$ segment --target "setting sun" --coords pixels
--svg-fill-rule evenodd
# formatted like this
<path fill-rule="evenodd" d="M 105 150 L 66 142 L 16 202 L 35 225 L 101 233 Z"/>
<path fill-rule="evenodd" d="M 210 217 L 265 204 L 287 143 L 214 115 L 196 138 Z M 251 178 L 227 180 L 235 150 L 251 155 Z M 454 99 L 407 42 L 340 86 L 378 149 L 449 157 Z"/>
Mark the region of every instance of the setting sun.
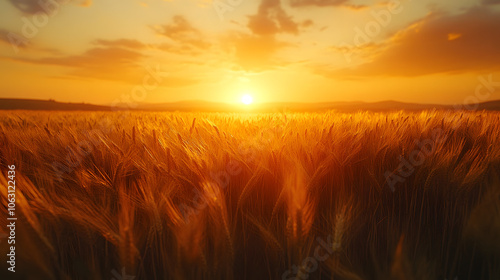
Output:
<path fill-rule="evenodd" d="M 252 104 L 253 102 L 253 97 L 251 95 L 247 94 L 246 94 L 242 96 L 241 100 L 243 104 L 248 105 Z"/>

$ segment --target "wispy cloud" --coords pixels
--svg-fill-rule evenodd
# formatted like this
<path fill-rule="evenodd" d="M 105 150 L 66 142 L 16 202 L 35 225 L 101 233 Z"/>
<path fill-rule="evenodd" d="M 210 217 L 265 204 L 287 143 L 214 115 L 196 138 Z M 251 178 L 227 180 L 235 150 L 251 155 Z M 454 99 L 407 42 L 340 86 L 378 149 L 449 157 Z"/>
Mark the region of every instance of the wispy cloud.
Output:
<path fill-rule="evenodd" d="M 109 47 L 122 47 L 132 49 L 143 49 L 147 46 L 141 42 L 137 40 L 131 39 L 125 39 L 109 40 L 99 39 L 94 41 L 94 44 Z"/>
<path fill-rule="evenodd" d="M 473 71 L 492 70 L 500 70 L 500 53 L 497 48 L 500 44 L 500 13 L 482 8 L 474 8 L 458 15 L 440 13 L 429 16 L 411 25 L 407 28 L 397 33 L 386 43 L 378 45 L 378 49 L 374 50 L 372 45 L 368 50 L 370 54 L 374 54 L 367 63 L 362 64 L 352 69 L 342 69 L 329 72 L 331 77 L 348 76 L 418 76 L 439 73 L 460 73 Z"/>
<path fill-rule="evenodd" d="M 330 6 L 339 6 L 347 4 L 350 0 L 290 0 L 290 5 L 293 7 L 315 6 L 321 7 Z"/>
<path fill-rule="evenodd" d="M 210 43 L 206 40 L 202 32 L 198 29 L 193 26 L 185 17 L 180 15 L 175 15 L 172 19 L 170 23 L 164 25 L 153 27 L 156 33 L 170 39 L 173 42 L 181 46 L 188 46 L 194 48 L 201 48 L 206 49 L 210 47 Z"/>
<path fill-rule="evenodd" d="M 288 33 L 297 35 L 299 32 L 299 24 L 294 21 L 292 17 L 287 14 L 282 7 L 280 0 L 262 0 L 258 9 L 258 13 L 249 17 L 248 28 L 256 35 L 273 35 L 279 33 Z"/>
<path fill-rule="evenodd" d="M 44 0 L 8 0 L 12 5 L 20 11 L 26 14 L 46 13 L 50 13 L 50 12 L 54 7 L 54 5 L 62 5 L 66 3 L 71 2 L 78 5 L 83 7 L 87 7 L 92 4 L 92 0 L 50 0 L 52 1 Z"/>

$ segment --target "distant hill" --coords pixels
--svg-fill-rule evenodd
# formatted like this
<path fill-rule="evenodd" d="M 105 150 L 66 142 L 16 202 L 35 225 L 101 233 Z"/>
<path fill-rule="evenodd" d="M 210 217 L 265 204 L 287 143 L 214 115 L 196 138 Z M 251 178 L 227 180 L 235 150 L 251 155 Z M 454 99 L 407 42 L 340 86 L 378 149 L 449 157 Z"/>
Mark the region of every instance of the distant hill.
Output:
<path fill-rule="evenodd" d="M 233 105 L 225 103 L 210 102 L 206 101 L 201 101 L 196 100 L 192 101 L 184 101 L 169 103 L 145 104 L 139 105 L 137 109 L 141 110 L 154 111 L 209 111 L 218 112 L 233 111 L 238 110 L 238 105 Z"/>
<path fill-rule="evenodd" d="M 234 105 L 223 103 L 218 103 L 202 101 L 182 101 L 184 102 L 153 104 L 145 104 L 138 106 L 138 109 L 152 111 L 199 111 L 222 112 L 240 111 L 263 112 L 276 112 L 289 111 L 310 112 L 317 111 L 334 110 L 346 112 L 365 111 L 365 110 L 382 112 L 403 110 L 408 111 L 417 111 L 437 109 L 440 110 L 455 110 L 454 105 L 425 104 L 411 103 L 407 103 L 395 101 L 386 101 L 370 103 L 364 102 L 336 102 L 314 103 L 271 103 L 257 104 L 246 107 L 242 105 Z M 477 104 L 477 110 L 487 110 L 500 111 L 500 100 Z M 468 109 L 463 106 L 464 109 Z"/>
<path fill-rule="evenodd" d="M 342 102 L 320 103 L 272 103 L 263 105 L 263 110 L 270 110 L 274 109 L 296 111 L 311 111 L 334 110 L 347 112 L 360 111 L 400 111 L 398 110 L 415 111 L 437 109 L 448 109 L 453 108 L 452 106 L 428 104 L 420 104 L 406 103 L 394 101 L 384 101 L 380 102 L 371 103 L 363 102 Z"/>
<path fill-rule="evenodd" d="M 194 111 L 217 112 L 249 111 L 252 112 L 268 112 L 301 111 L 305 112 L 312 111 L 337 110 L 347 112 L 363 111 L 364 110 L 384 112 L 385 111 L 397 111 L 401 110 L 412 111 L 430 110 L 434 109 L 447 110 L 454 110 L 455 106 L 449 105 L 427 104 L 408 103 L 393 101 L 386 101 L 370 103 L 364 102 L 338 102 L 316 103 L 271 103 L 257 104 L 249 106 L 202 101 L 181 101 L 183 102 L 148 104 L 140 104 L 133 110 L 148 111 Z M 110 106 L 79 103 L 65 103 L 49 100 L 15 99 L 0 99 L 0 110 L 35 110 L 58 111 L 114 111 L 118 109 Z M 479 103 L 476 110 L 481 110 L 500 111 L 500 100 Z"/>
<path fill-rule="evenodd" d="M 500 100 L 495 100 L 497 101 L 492 101 L 488 102 L 480 103 L 478 107 L 478 110 L 485 110 L 500 111 Z"/>
<path fill-rule="evenodd" d="M 36 110 L 59 111 L 109 111 L 112 109 L 108 106 L 103 106 L 81 103 L 63 103 L 50 100 L 19 99 L 0 99 L 0 110 Z"/>

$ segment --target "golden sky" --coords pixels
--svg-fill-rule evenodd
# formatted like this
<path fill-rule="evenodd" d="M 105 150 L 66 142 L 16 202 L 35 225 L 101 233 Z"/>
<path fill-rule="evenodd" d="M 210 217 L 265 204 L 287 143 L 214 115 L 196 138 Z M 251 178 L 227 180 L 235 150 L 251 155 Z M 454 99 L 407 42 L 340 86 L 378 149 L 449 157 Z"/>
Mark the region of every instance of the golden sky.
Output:
<path fill-rule="evenodd" d="M 55 99 L 61 101 L 108 104 L 130 98 L 137 102 L 172 102 L 184 100 L 204 100 L 218 102 L 236 102 L 245 94 L 251 94 L 256 102 L 290 102 L 373 101 L 392 100 L 426 103 L 461 103 L 473 94 L 485 79 L 490 81 L 490 99 L 500 99 L 500 88 L 491 91 L 491 85 L 500 80 L 500 0 L 388 0 L 93 0 L 6 0 L 0 2 L 0 97 L 17 98 Z"/>

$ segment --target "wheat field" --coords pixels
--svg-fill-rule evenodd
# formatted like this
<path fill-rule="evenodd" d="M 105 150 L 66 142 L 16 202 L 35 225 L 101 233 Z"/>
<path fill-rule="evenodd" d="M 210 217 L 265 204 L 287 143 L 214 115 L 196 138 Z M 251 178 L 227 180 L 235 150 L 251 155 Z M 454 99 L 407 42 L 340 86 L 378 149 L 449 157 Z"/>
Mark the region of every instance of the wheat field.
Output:
<path fill-rule="evenodd" d="M 2 270 L 0 279 L 241 279 L 500 279 L 500 114 L 492 112 L 462 112 L 440 111 L 342 114 L 338 112 L 298 113 L 253 113 L 49 112 L 10 111 L 0 113 L 0 199 L 3 212 L 7 212 L 7 166 L 16 165 L 16 209 L 18 217 L 16 228 L 16 278 Z M 1 252 L 7 252 L 9 245 L 4 237 L 0 241 Z M 7 227 L 1 226 L 0 235 L 7 236 Z M 7 255 L 1 254 L 0 259 L 5 266 Z M 1 225 L 7 224 L 6 215 L 2 215 Z"/>

